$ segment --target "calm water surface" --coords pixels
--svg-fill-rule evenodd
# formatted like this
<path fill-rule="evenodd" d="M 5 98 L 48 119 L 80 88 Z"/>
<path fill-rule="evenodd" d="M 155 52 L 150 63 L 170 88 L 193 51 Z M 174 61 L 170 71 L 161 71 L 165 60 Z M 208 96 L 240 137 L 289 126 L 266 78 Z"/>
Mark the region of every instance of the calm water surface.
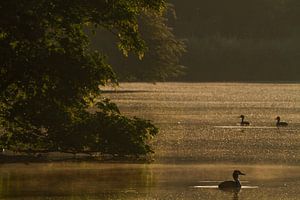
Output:
<path fill-rule="evenodd" d="M 132 83 L 122 83 L 115 93 L 113 88 L 106 88 L 105 96 L 109 97 L 120 106 L 121 111 L 125 114 L 131 116 L 137 116 L 150 119 L 160 128 L 160 133 L 152 143 L 156 150 L 155 162 L 151 164 L 116 164 L 82 163 L 22 164 L 6 164 L 0 166 L 0 199 L 152 199 L 280 199 L 300 199 L 300 84 L 250 84 L 218 83 L 160 83 L 156 84 Z M 230 180 L 233 169 L 239 169 L 248 175 L 240 178 L 244 187 L 239 193 L 223 192 L 215 188 L 222 180 Z M 279 114 L 284 121 L 290 122 L 287 128 L 275 128 L 275 118 Z M 247 120 L 252 124 L 248 127 L 238 127 L 240 114 L 245 114 Z"/>

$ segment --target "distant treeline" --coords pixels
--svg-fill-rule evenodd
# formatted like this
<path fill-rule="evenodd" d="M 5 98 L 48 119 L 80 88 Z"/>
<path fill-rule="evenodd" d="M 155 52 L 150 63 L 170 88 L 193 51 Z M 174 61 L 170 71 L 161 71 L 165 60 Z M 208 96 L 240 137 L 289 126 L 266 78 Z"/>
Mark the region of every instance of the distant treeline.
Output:
<path fill-rule="evenodd" d="M 175 69 L 175 76 L 163 75 L 154 76 L 156 80 L 205 81 L 300 81 L 300 0 L 294 0 L 191 0 L 187 1 L 177 0 L 168 1 L 175 6 L 176 18 L 173 12 L 167 12 L 168 26 L 174 28 L 170 30 L 177 38 L 184 41 L 187 52 L 183 54 L 178 63 L 172 64 L 178 67 L 171 70 L 165 70 L 166 74 Z M 113 64 L 116 71 L 121 80 L 152 80 L 153 74 L 158 73 L 150 69 L 158 70 L 154 66 L 160 64 L 156 62 L 158 57 L 153 56 L 153 52 L 145 55 L 146 61 L 142 62 L 130 57 L 129 61 L 120 57 L 121 54 L 113 50 L 109 61 Z M 99 43 L 103 49 L 103 41 L 107 41 L 105 49 L 112 48 L 103 33 L 100 42 L 95 43 L 96 47 Z M 156 40 L 162 44 L 171 44 L 164 39 L 162 40 Z M 163 56 L 167 55 L 173 51 L 169 49 Z M 182 75 L 183 68 L 180 66 L 186 66 L 184 75 Z M 151 49 L 155 50 L 150 39 Z M 178 51 L 180 55 L 185 51 Z M 170 57 L 175 57 L 176 54 Z"/>
<path fill-rule="evenodd" d="M 187 2 L 179 0 L 171 0 L 176 9 L 177 19 L 170 22 L 174 26 L 175 34 L 180 38 L 185 38 L 187 43 L 187 53 L 183 55 L 182 63 L 188 67 L 186 75 L 181 80 L 194 81 L 300 81 L 300 15 L 300 1 L 296 0 L 211 0 L 190 0 Z"/>

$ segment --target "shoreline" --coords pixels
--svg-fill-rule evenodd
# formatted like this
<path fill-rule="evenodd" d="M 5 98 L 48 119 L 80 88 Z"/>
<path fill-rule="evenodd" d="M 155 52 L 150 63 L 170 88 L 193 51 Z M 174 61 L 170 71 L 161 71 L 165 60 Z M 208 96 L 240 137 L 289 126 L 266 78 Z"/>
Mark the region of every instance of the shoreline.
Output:
<path fill-rule="evenodd" d="M 43 154 L 25 155 L 0 155 L 0 164 L 15 164 L 22 163 L 26 164 L 33 163 L 49 163 L 70 162 L 75 163 L 86 162 L 109 163 L 139 163 L 139 164 L 152 162 L 154 160 L 149 156 L 123 156 L 111 155 L 107 154 L 94 156 L 89 154 L 77 153 L 79 154 L 64 153 L 60 153 L 56 152 L 49 155 L 48 153 L 47 155 Z"/>
<path fill-rule="evenodd" d="M 139 157 L 129 156 L 114 156 L 110 155 L 100 156 L 89 156 L 75 155 L 71 157 L 61 156 L 52 157 L 43 156 L 21 155 L 12 156 L 10 155 L 0 155 L 0 165 L 13 164 L 34 164 L 65 163 L 87 163 L 110 164 L 138 164 L 171 165 L 175 166 L 188 165 L 217 165 L 221 164 L 226 165 L 247 165 L 251 166 L 252 165 L 289 166 L 300 167 L 300 163 L 288 162 L 275 162 L 265 161 L 267 162 L 259 161 L 241 161 L 215 160 L 209 160 L 205 159 L 201 160 L 167 160 L 169 159 L 164 160 L 162 159 L 156 160 L 152 157 L 148 156 Z"/>

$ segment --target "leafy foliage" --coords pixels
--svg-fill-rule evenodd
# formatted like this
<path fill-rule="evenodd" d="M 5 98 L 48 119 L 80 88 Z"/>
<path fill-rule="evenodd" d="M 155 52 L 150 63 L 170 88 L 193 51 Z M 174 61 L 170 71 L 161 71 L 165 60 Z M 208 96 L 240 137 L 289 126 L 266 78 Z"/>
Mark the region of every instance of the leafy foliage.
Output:
<path fill-rule="evenodd" d="M 140 13 L 149 10 L 160 13 L 164 6 L 163 0 L 116 0 L 112 1 L 100 0 L 87 1 L 77 0 L 13 0 L 9 1 L 1 1 L 0 6 L 0 109 L 1 113 L 0 118 L 1 127 L 0 140 L 0 147 L 17 150 L 38 149 L 82 151 L 87 149 L 108 152 L 114 152 L 116 144 L 120 145 L 116 152 L 135 153 L 146 153 L 151 151 L 145 142 L 149 135 L 153 135 L 158 131 L 150 122 L 139 119 L 129 119 L 121 115 L 113 104 L 106 102 L 98 103 L 100 110 L 93 114 L 86 111 L 100 93 L 99 86 L 109 83 L 116 83 L 116 77 L 110 65 L 107 64 L 104 54 L 89 49 L 89 41 L 83 30 L 87 27 L 102 27 L 114 33 L 118 38 L 118 45 L 125 55 L 131 51 L 143 56 L 145 45 L 139 34 L 137 19 Z M 118 136 L 125 140 L 117 140 Z"/>
<path fill-rule="evenodd" d="M 105 31 L 100 31 L 93 37 L 93 48 L 98 49 L 104 49 L 109 55 L 109 61 L 114 67 L 116 74 L 121 80 L 130 81 L 162 81 L 171 80 L 185 73 L 185 67 L 180 64 L 180 59 L 183 54 L 186 51 L 184 42 L 176 38 L 171 27 L 167 25 L 167 14 L 175 11 L 173 5 L 169 4 L 163 15 L 160 14 L 151 10 L 144 10 L 138 19 L 140 32 L 145 41 L 147 48 L 143 59 L 129 53 L 125 59 L 119 52 L 111 48 L 111 42 L 115 40 L 109 34 L 105 34 Z"/>
<path fill-rule="evenodd" d="M 137 80 L 150 81 L 164 81 L 172 79 L 184 74 L 185 67 L 180 64 L 180 58 L 185 51 L 185 45 L 183 41 L 177 39 L 173 33 L 172 28 L 166 25 L 168 19 L 154 12 L 144 11 L 140 18 L 140 27 L 141 33 L 146 42 L 148 49 L 143 60 L 138 59 L 134 56 L 131 56 L 130 59 L 126 59 L 119 68 L 115 69 L 117 73 L 124 78 L 133 77 Z"/>

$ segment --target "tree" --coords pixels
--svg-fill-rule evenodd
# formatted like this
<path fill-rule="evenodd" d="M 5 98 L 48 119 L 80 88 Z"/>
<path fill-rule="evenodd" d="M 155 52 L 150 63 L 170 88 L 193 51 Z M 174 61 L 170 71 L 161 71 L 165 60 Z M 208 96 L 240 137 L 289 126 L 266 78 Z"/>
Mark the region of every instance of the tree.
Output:
<path fill-rule="evenodd" d="M 120 80 L 131 81 L 162 81 L 171 80 L 185 73 L 185 67 L 180 64 L 180 58 L 186 50 L 184 42 L 176 38 L 171 27 L 167 25 L 168 20 L 166 16 L 171 13 L 175 14 L 175 10 L 173 4 L 168 4 L 163 15 L 152 10 L 144 10 L 139 17 L 139 30 L 147 46 L 144 58 L 142 59 L 133 54 L 130 54 L 126 57 L 122 56 L 115 48 L 111 48 L 111 44 L 115 39 L 104 30 L 99 30 L 92 38 L 92 47 L 95 49 L 104 49 L 109 55 L 109 61 L 114 67 L 115 72 Z M 169 17 L 174 19 L 175 15 Z"/>
<path fill-rule="evenodd" d="M 145 154 L 152 151 L 146 143 L 148 138 L 157 133 L 157 128 L 148 121 L 140 119 L 130 119 L 121 115 L 117 109 L 116 105 L 107 101 L 95 101 L 100 94 L 99 85 L 104 85 L 110 83 L 116 83 L 116 77 L 110 65 L 107 64 L 104 54 L 89 49 L 89 40 L 84 32 L 84 28 L 102 27 L 117 35 L 119 48 L 125 55 L 132 51 L 142 57 L 145 45 L 139 34 L 137 19 L 141 12 L 150 11 L 161 13 L 164 7 L 164 0 L 72 0 L 11 0 L 0 3 L 0 97 L 0 121 L 1 125 L 0 142 L 0 147 L 18 150 L 55 150 L 74 151 L 99 150 L 112 153 L 116 148 L 107 148 L 119 144 L 119 152 Z M 92 105 L 96 105 L 97 109 L 93 114 L 86 110 Z M 124 140 L 118 140 L 121 134 L 127 134 Z M 129 151 L 129 145 L 133 150 Z"/>

